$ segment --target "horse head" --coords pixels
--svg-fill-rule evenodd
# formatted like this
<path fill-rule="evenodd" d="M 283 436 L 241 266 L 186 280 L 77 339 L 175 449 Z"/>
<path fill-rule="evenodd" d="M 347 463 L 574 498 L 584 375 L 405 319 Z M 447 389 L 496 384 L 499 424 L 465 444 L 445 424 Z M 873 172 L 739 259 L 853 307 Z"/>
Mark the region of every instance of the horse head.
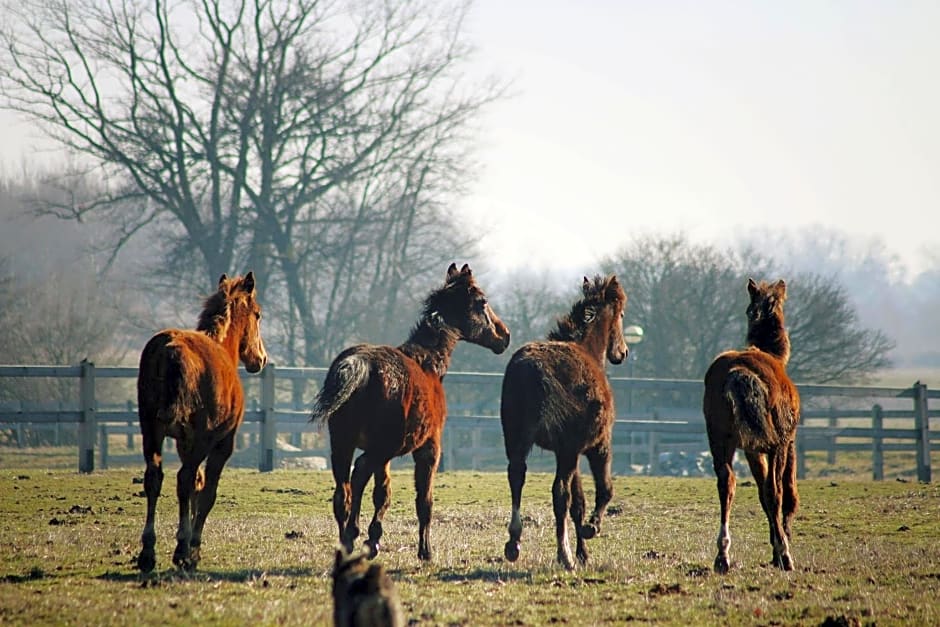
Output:
<path fill-rule="evenodd" d="M 623 318 L 628 298 L 614 274 L 605 279 L 596 281 L 592 291 L 588 278 L 584 277 L 583 291 L 587 297 L 590 290 L 595 293 L 601 307 L 606 311 L 606 315 L 601 319 L 607 324 L 606 358 L 613 364 L 621 364 L 627 356 L 629 351 L 623 333 Z"/>
<path fill-rule="evenodd" d="M 746 310 L 748 330 L 747 335 L 748 343 L 776 355 L 786 363 L 789 359 L 790 351 L 789 338 L 785 329 L 783 306 L 787 297 L 787 285 L 782 279 L 772 283 L 764 281 L 756 282 L 749 277 L 747 287 L 750 299 Z"/>
<path fill-rule="evenodd" d="M 265 365 L 268 358 L 260 330 L 261 308 L 256 299 L 255 281 L 253 273 L 249 271 L 244 277 L 227 278 L 225 274 L 220 277 L 219 292 L 225 294 L 229 313 L 231 317 L 230 328 L 240 330 L 238 350 L 240 359 L 249 373 L 258 373 Z"/>
<path fill-rule="evenodd" d="M 466 263 L 459 271 L 453 262 L 448 268 L 444 288 L 434 295 L 434 302 L 429 304 L 433 312 L 445 324 L 457 330 L 461 339 L 488 348 L 498 355 L 508 347 L 510 340 L 510 332 L 508 328 L 496 314 L 490 305 L 484 292 L 475 282 L 471 270 Z"/>

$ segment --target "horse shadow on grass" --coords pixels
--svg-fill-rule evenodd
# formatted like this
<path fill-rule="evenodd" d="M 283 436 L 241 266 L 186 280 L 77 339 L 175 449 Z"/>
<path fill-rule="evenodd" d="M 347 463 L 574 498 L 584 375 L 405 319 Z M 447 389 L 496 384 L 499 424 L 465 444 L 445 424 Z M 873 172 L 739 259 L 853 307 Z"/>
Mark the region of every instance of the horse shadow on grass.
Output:
<path fill-rule="evenodd" d="M 261 569 L 243 569 L 228 571 L 199 570 L 191 572 L 171 568 L 163 571 L 144 574 L 137 572 L 122 572 L 108 571 L 95 578 L 99 580 L 117 582 L 139 582 L 145 587 L 149 585 L 155 586 L 163 583 L 194 582 L 216 582 L 247 583 L 256 582 L 265 587 L 269 578 L 282 577 L 289 578 L 312 577 L 321 575 L 322 571 L 311 568 L 286 568 L 265 570 Z"/>
<path fill-rule="evenodd" d="M 492 583 L 502 583 L 510 581 L 521 581 L 532 582 L 532 572 L 486 568 L 478 568 L 467 571 L 447 569 L 439 571 L 435 576 L 439 581 L 447 583 L 471 581 L 487 582 Z"/>

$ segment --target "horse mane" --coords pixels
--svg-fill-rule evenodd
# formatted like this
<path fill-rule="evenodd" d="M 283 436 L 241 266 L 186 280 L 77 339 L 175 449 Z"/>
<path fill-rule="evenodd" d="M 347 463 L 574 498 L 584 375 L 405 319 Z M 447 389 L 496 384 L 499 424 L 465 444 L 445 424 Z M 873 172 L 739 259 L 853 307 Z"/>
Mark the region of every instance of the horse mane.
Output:
<path fill-rule="evenodd" d="M 566 315 L 556 320 L 556 328 L 548 333 L 547 339 L 552 341 L 573 342 L 581 341 L 584 337 L 588 327 L 588 318 L 585 314 L 588 309 L 610 303 L 622 303 L 626 300 L 624 293 L 613 275 L 606 277 L 596 275 L 592 282 L 585 280 L 583 288 L 584 297 L 574 303 L 570 312 Z"/>
<path fill-rule="evenodd" d="M 448 369 L 452 351 L 459 339 L 459 333 L 457 329 L 447 324 L 440 310 L 447 293 L 461 282 L 470 287 L 474 281 L 470 275 L 459 274 L 443 286 L 434 290 L 425 298 L 421 311 L 421 315 L 409 334 L 408 340 L 399 348 L 417 361 L 426 369 L 435 372 L 442 378 Z"/>
<path fill-rule="evenodd" d="M 231 323 L 230 309 L 228 299 L 228 290 L 221 289 L 205 299 L 202 312 L 200 313 L 196 329 L 221 342 L 227 334 Z"/>

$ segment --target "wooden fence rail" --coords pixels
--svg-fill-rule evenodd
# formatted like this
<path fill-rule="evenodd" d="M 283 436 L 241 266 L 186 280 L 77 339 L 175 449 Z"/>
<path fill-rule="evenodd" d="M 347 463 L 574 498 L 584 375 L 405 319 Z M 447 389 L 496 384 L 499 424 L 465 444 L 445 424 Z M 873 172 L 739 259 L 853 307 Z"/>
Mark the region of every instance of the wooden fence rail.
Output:
<path fill-rule="evenodd" d="M 804 409 L 798 434 L 798 474 L 805 477 L 807 452 L 825 451 L 828 463 L 833 465 L 839 452 L 871 451 L 873 479 L 884 479 L 884 452 L 904 450 L 913 454 L 918 481 L 931 482 L 931 450 L 940 450 L 940 431 L 930 429 L 930 418 L 940 417 L 940 412 L 928 408 L 929 399 L 940 399 L 940 393 L 919 382 L 908 388 L 814 385 L 798 385 Z M 19 378 L 76 379 L 79 401 L 51 407 L 31 401 L 0 402 L 0 426 L 9 425 L 19 434 L 27 424 L 33 429 L 77 425 L 78 471 L 91 472 L 95 467 L 95 449 L 102 469 L 109 465 L 109 436 L 125 435 L 129 450 L 138 431 L 135 403 L 126 399 L 108 402 L 99 393 L 102 379 L 136 380 L 137 367 L 100 367 L 86 360 L 77 366 L 0 366 L 0 379 Z M 707 451 L 707 440 L 701 410 L 701 381 L 610 377 L 617 397 L 618 417 L 614 429 L 614 457 L 617 467 L 628 471 L 637 459 L 645 461 L 644 470 L 654 475 L 659 472 L 663 454 Z M 249 404 L 241 434 L 257 442 L 259 471 L 273 470 L 279 457 L 320 455 L 329 458 L 322 437 L 318 448 L 288 452 L 278 449 L 278 434 L 290 434 L 291 444 L 300 445 L 302 435 L 317 431 L 308 421 L 310 404 L 303 399 L 304 392 L 314 391 L 327 370 L 320 367 L 277 367 L 270 363 L 258 376 L 243 374 Z M 450 404 L 441 468 L 479 467 L 505 464 L 498 413 L 500 373 L 451 372 L 445 380 Z"/>

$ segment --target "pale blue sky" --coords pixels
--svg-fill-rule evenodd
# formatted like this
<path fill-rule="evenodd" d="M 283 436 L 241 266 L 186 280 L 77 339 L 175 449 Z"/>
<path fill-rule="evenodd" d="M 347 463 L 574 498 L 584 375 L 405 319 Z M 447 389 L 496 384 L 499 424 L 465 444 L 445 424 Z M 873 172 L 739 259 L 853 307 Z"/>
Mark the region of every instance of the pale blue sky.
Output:
<path fill-rule="evenodd" d="M 485 244 L 506 266 L 583 266 L 616 249 L 634 233 L 685 231 L 692 239 L 722 243 L 753 226 L 820 225 L 844 230 L 853 239 L 878 237 L 914 271 L 923 264 L 922 249 L 940 248 L 940 2 L 659 2 L 594 1 L 566 2 L 478 0 L 470 25 L 483 67 L 515 79 L 517 97 L 494 107 L 485 121 L 481 158 L 486 170 L 462 209 L 492 229 Z"/>
<path fill-rule="evenodd" d="M 479 156 L 485 170 L 460 209 L 488 232 L 484 242 L 487 261 L 501 267 L 587 267 L 640 233 L 669 233 L 682 230 L 695 240 L 725 243 L 752 226 L 825 225 L 862 239 L 879 238 L 914 271 L 922 265 L 923 251 L 940 248 L 940 2 L 835 1 L 740 2 L 477 0 L 468 27 L 479 49 L 478 70 L 514 78 L 515 98 L 496 104 L 484 119 Z M 8 125 L 9 115 L 0 114 L 6 127 L 0 157 L 9 164 L 31 150 L 28 127 Z"/>

